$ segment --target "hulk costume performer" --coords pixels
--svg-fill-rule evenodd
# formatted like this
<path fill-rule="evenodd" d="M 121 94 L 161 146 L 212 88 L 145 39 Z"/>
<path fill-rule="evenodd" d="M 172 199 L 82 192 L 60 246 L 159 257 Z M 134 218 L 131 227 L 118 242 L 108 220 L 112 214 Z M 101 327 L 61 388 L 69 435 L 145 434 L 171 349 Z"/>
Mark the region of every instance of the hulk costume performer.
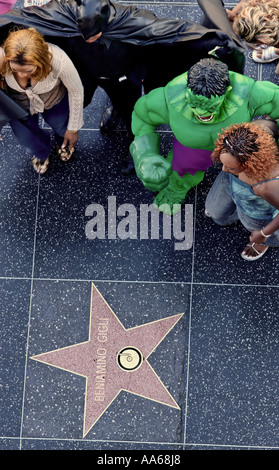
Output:
<path fill-rule="evenodd" d="M 214 59 L 202 59 L 190 68 L 189 71 L 175 78 L 164 87 L 157 88 L 139 99 L 135 106 L 132 117 L 132 130 L 135 137 L 130 147 L 130 151 L 134 161 L 136 174 L 146 188 L 157 194 L 153 202 L 160 210 L 171 215 L 180 210 L 178 205 L 183 202 L 188 191 L 202 181 L 206 170 L 212 163 L 211 156 L 217 136 L 224 129 L 234 123 L 250 122 L 255 116 L 268 115 L 273 119 L 279 119 L 279 86 L 267 81 L 255 81 L 251 78 L 228 70 L 227 65 Z M 160 155 L 160 134 L 155 132 L 157 127 L 162 124 L 169 124 L 174 136 L 173 146 L 166 159 Z"/>

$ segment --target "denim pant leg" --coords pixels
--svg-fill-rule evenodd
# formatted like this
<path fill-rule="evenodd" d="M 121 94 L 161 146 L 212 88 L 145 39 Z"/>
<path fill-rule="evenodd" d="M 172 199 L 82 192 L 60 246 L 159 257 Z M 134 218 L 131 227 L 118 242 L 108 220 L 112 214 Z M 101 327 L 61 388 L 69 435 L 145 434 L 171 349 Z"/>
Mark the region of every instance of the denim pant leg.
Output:
<path fill-rule="evenodd" d="M 231 224 L 239 219 L 237 212 L 236 206 L 234 202 L 231 197 L 229 186 L 229 175 L 227 172 L 221 171 L 214 182 L 207 196 L 205 204 L 205 209 L 208 215 L 212 218 L 215 223 L 222 226 Z"/>
<path fill-rule="evenodd" d="M 14 119 L 10 121 L 10 125 L 20 144 L 25 147 L 27 151 L 31 156 L 35 156 L 41 160 L 45 160 L 49 155 L 51 150 L 51 143 L 49 133 L 45 131 L 39 127 L 38 118 L 38 114 L 28 115 L 27 118 L 19 119 Z"/>
<path fill-rule="evenodd" d="M 238 212 L 239 219 L 243 225 L 247 230 L 251 232 L 255 230 L 260 230 L 268 224 L 273 219 L 267 220 L 262 220 L 254 219 L 250 217 L 243 212 L 238 208 L 237 210 Z M 263 244 L 273 247 L 275 247 L 279 246 L 279 230 L 275 231 L 270 237 L 267 238 Z"/>
<path fill-rule="evenodd" d="M 56 105 L 55 105 L 50 109 L 43 111 L 42 115 L 47 124 L 51 127 L 54 132 L 56 141 L 58 145 L 62 144 L 64 139 L 64 135 L 67 129 L 69 117 L 68 93 L 66 93 L 62 100 Z"/>

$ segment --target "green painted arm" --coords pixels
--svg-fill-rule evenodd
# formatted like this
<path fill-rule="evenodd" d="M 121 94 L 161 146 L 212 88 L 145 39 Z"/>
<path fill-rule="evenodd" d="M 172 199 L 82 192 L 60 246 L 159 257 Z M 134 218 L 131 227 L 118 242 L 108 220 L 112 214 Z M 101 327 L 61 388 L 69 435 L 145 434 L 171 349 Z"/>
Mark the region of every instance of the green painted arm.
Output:
<path fill-rule="evenodd" d="M 132 116 L 132 130 L 135 136 L 134 140 L 130 146 L 130 152 L 133 158 L 137 175 L 146 188 L 154 192 L 159 191 L 168 185 L 169 177 L 172 172 L 172 165 L 164 157 L 160 155 L 160 143 L 161 139 L 160 134 L 155 132 L 157 128 L 160 124 L 169 124 L 169 115 L 164 94 L 164 88 L 157 88 L 139 99 L 136 104 Z"/>
<path fill-rule="evenodd" d="M 269 115 L 272 119 L 277 120 L 277 125 L 279 128 L 279 87 L 273 83 L 268 81 L 256 82 L 252 90 L 249 101 L 249 107 L 252 108 L 252 116 Z"/>
<path fill-rule="evenodd" d="M 169 177 L 172 172 L 172 165 L 163 157 L 159 154 L 160 144 L 160 135 L 155 133 L 151 135 L 143 135 L 133 141 L 130 147 L 130 152 L 133 158 L 135 166 L 135 170 L 138 177 L 142 182 L 146 188 L 154 192 L 158 192 L 168 185 Z"/>

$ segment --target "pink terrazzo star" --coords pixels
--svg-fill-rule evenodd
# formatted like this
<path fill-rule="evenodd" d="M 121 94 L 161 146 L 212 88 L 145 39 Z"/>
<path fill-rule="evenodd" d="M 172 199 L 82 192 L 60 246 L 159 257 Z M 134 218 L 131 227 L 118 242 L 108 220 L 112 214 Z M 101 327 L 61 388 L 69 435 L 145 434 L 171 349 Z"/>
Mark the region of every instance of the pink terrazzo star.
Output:
<path fill-rule="evenodd" d="M 116 397 L 123 390 L 163 404 L 180 409 L 148 362 L 149 356 L 184 314 L 176 315 L 129 329 L 125 329 L 93 283 L 92 290 L 90 324 L 88 341 L 31 357 L 33 359 L 85 377 L 86 383 L 83 437 L 87 434 Z"/>
<path fill-rule="evenodd" d="M 4 14 L 10 10 L 16 2 L 16 0 L 0 0 L 0 14 Z"/>

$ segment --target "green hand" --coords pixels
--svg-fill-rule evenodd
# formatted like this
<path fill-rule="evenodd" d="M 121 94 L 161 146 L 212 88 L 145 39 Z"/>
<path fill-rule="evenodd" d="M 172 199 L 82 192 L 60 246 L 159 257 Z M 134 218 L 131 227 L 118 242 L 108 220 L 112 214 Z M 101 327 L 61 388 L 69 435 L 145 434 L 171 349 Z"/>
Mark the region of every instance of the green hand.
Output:
<path fill-rule="evenodd" d="M 169 178 L 173 170 L 170 162 L 169 162 L 163 157 L 159 155 L 149 155 L 140 158 L 138 164 L 136 168 L 137 175 L 142 182 L 145 187 L 150 190 L 154 192 L 160 191 L 167 186 L 169 182 Z"/>

